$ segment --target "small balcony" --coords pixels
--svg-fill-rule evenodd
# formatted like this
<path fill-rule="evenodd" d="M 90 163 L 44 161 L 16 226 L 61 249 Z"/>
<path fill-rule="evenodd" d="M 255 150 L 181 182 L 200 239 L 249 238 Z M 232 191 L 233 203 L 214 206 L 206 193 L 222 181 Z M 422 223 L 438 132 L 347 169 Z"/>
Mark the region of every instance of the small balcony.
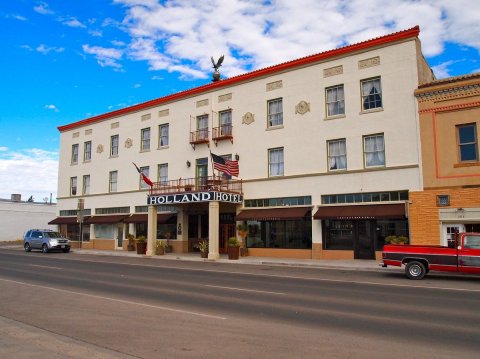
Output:
<path fill-rule="evenodd" d="M 190 135 L 190 143 L 195 150 L 195 146 L 201 144 L 208 144 L 209 146 L 209 133 L 208 129 L 200 129 L 189 133 L 191 134 Z"/>
<path fill-rule="evenodd" d="M 155 182 L 149 191 L 149 195 L 178 194 L 192 192 L 216 191 L 237 194 L 242 194 L 242 180 L 233 180 L 218 176 L 207 176 L 209 177 L 204 177 L 181 179 L 162 182 Z"/>
<path fill-rule="evenodd" d="M 226 140 L 230 140 L 233 145 L 233 128 L 231 124 L 224 124 L 219 127 L 215 127 L 213 128 L 212 139 L 216 146 L 218 141 Z"/>

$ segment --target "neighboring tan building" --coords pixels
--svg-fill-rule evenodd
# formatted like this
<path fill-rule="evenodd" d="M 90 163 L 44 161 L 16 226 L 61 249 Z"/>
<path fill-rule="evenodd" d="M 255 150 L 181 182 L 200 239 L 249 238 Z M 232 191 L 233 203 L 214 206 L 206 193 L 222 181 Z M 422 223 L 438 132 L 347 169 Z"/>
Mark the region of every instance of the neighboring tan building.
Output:
<path fill-rule="evenodd" d="M 419 27 L 407 30 L 251 72 L 59 127 L 60 141 L 58 216 L 54 221 L 62 231 L 78 239 L 77 208 L 79 199 L 84 199 L 83 247 L 126 250 L 126 233 L 148 236 L 148 254 L 153 254 L 154 239 L 169 239 L 175 252 L 195 251 L 199 239 L 209 239 L 209 258 L 214 259 L 226 250 L 228 237 L 237 235 L 236 224 L 249 225 L 245 243 L 249 255 L 260 256 L 306 258 L 356 258 L 375 259 L 382 250 L 387 235 L 408 235 L 407 207 L 410 191 L 422 191 L 417 104 L 413 93 L 419 85 L 435 80 L 424 58 L 418 37 Z M 238 161 L 240 172 L 237 180 L 213 170 L 210 151 L 226 160 Z M 140 177 L 132 162 L 155 183 L 151 189 Z"/>
<path fill-rule="evenodd" d="M 480 127 L 480 72 L 469 75 L 448 78 L 421 85 L 415 92 L 419 106 L 424 192 L 410 192 L 410 203 L 411 244 L 425 244 L 446 245 L 455 231 L 480 232 L 480 165 L 478 131 Z"/>

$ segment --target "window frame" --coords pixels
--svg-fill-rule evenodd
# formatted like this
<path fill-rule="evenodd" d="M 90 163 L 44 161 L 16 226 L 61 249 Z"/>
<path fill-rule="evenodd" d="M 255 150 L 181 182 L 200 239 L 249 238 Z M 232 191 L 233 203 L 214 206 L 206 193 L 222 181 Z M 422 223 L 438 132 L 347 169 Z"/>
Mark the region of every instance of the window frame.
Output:
<path fill-rule="evenodd" d="M 82 191 L 82 195 L 89 195 L 90 193 L 90 175 L 83 175 Z M 88 179 L 88 181 L 87 181 L 86 180 Z M 87 183 L 87 182 L 88 182 L 88 186 Z"/>
<path fill-rule="evenodd" d="M 231 136 L 232 134 L 232 128 L 233 120 L 232 109 L 226 109 L 228 110 L 219 111 L 218 116 L 219 125 L 220 129 L 220 135 L 223 136 Z M 224 119 L 222 115 L 225 115 L 223 114 L 227 114 L 230 115 L 226 117 L 228 121 L 223 121 Z"/>
<path fill-rule="evenodd" d="M 92 141 L 88 141 L 84 142 L 84 162 L 90 162 L 92 157 Z"/>
<path fill-rule="evenodd" d="M 168 163 L 161 163 L 163 164 L 158 164 L 157 173 L 158 182 L 162 185 L 167 185 L 169 180 L 168 179 Z M 166 176 L 162 176 L 162 168 L 165 169 L 166 169 Z"/>
<path fill-rule="evenodd" d="M 150 151 L 151 132 L 151 128 L 149 127 L 141 129 L 141 138 L 140 147 L 141 145 L 140 151 L 143 152 Z M 146 135 L 146 134 L 148 134 L 148 139 Z"/>
<path fill-rule="evenodd" d="M 118 134 L 110 136 L 110 157 L 118 157 L 119 151 L 119 135 Z M 115 146 L 114 141 L 116 138 L 116 144 Z"/>
<path fill-rule="evenodd" d="M 345 116 L 345 95 L 344 84 L 339 84 L 337 85 L 336 85 L 325 88 L 325 113 L 327 118 L 341 117 Z M 337 90 L 341 88 L 342 90 L 342 98 L 339 100 L 337 95 L 336 101 L 329 102 L 328 97 L 329 91 Z M 343 112 L 335 113 L 336 114 L 331 114 L 329 110 L 329 105 L 332 104 L 340 104 L 338 103 L 343 103 Z M 338 94 L 338 90 L 336 93 Z"/>
<path fill-rule="evenodd" d="M 109 192 L 117 192 L 118 190 L 118 171 L 114 170 L 116 171 L 110 171 L 109 174 Z M 114 177 L 116 178 L 113 178 Z"/>
<path fill-rule="evenodd" d="M 281 96 L 280 98 L 270 99 L 272 100 L 267 100 L 267 128 L 277 128 L 283 126 L 284 122 L 283 121 L 284 117 L 283 116 L 283 99 Z M 281 112 L 271 113 L 270 108 L 271 108 L 271 104 L 277 103 L 278 101 L 281 105 Z M 273 119 L 272 120 L 273 116 L 278 116 L 278 118 Z M 277 121 L 280 123 L 273 123 Z"/>
<path fill-rule="evenodd" d="M 160 124 L 159 127 L 158 148 L 162 148 L 170 146 L 169 145 L 169 123 L 163 123 L 165 124 Z M 163 135 L 163 131 L 162 131 L 165 127 L 166 129 L 166 136 Z M 166 143 L 163 142 L 163 139 L 166 138 Z"/>
<path fill-rule="evenodd" d="M 364 135 L 363 138 L 363 156 L 364 168 L 377 168 L 386 167 L 386 163 L 385 144 L 385 138 L 384 133 L 377 133 L 379 134 Z M 370 138 L 375 138 L 380 137 L 382 137 L 383 141 L 382 142 L 383 147 L 382 151 L 375 151 L 367 152 L 367 147 L 366 140 Z M 383 164 L 373 165 L 368 165 L 367 155 L 370 153 L 383 153 Z"/>
<path fill-rule="evenodd" d="M 78 183 L 77 178 L 75 175 L 74 177 L 70 177 L 70 196 L 77 196 L 78 192 Z"/>
<path fill-rule="evenodd" d="M 378 111 L 383 109 L 383 102 L 382 89 L 381 76 L 377 76 L 369 78 L 360 80 L 360 84 L 361 106 L 361 111 L 364 112 Z M 378 81 L 379 88 L 377 90 L 374 85 L 371 90 L 375 89 L 379 92 L 373 93 L 364 94 L 364 83 L 374 82 Z M 380 106 L 376 106 L 376 102 L 379 100 L 375 99 L 373 101 L 376 107 L 372 107 L 366 108 L 365 106 L 366 100 L 371 97 L 379 96 L 380 100 Z M 367 103 L 372 103 L 372 101 L 368 101 Z"/>
<path fill-rule="evenodd" d="M 148 184 L 143 180 L 143 176 L 139 176 L 139 189 L 148 189 L 150 188 Z M 149 178 L 149 166 L 142 166 L 144 167 L 140 167 L 140 171 L 148 178 Z"/>
<path fill-rule="evenodd" d="M 457 144 L 458 150 L 458 163 L 469 163 L 474 162 L 474 163 L 479 161 L 478 139 L 477 128 L 476 123 L 469 123 L 463 124 L 456 125 Z M 473 142 L 466 142 L 462 143 L 461 134 L 461 129 L 471 127 L 473 128 L 473 135 L 474 139 Z M 462 146 L 469 146 L 473 146 L 475 158 L 473 159 L 462 159 Z"/>
<path fill-rule="evenodd" d="M 285 158 L 284 147 L 275 147 L 277 148 L 272 148 L 268 149 L 268 177 L 281 177 L 285 175 Z M 281 152 L 282 156 L 281 161 L 277 162 L 272 162 L 272 156 L 276 151 Z M 274 167 L 272 166 L 278 166 L 277 172 L 276 174 L 272 174 L 272 170 Z"/>
<path fill-rule="evenodd" d="M 327 159 L 328 171 L 331 172 L 342 171 L 346 171 L 347 169 L 347 153 L 346 142 L 346 138 L 341 138 L 339 139 L 327 140 Z M 332 155 L 330 145 L 333 145 L 337 143 L 343 143 L 343 155 Z M 335 159 L 340 157 L 344 157 L 344 167 L 340 168 L 332 168 L 332 157 L 336 158 Z M 335 161 L 336 165 L 338 162 L 336 159 Z"/>
<path fill-rule="evenodd" d="M 196 117 L 197 139 L 198 140 L 208 140 L 209 136 L 209 115 L 207 114 L 197 115 Z M 204 120 L 205 126 L 200 127 L 201 123 L 202 125 Z"/>
<path fill-rule="evenodd" d="M 71 160 L 71 164 L 78 164 L 78 158 L 79 144 L 74 144 L 72 145 Z"/>

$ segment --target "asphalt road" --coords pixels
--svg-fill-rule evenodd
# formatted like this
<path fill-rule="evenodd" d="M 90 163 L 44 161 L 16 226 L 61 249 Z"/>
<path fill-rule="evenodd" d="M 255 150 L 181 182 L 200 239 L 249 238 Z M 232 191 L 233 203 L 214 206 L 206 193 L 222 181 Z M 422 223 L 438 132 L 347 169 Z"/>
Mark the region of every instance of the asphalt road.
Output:
<path fill-rule="evenodd" d="M 0 249 L 0 358 L 7 358 L 320 358 L 453 358 L 478 358 L 480 347 L 480 276 L 430 275 L 424 281 L 408 281 L 399 270 L 363 271 L 281 267 L 192 262 L 67 254 L 24 253 L 19 250 Z"/>

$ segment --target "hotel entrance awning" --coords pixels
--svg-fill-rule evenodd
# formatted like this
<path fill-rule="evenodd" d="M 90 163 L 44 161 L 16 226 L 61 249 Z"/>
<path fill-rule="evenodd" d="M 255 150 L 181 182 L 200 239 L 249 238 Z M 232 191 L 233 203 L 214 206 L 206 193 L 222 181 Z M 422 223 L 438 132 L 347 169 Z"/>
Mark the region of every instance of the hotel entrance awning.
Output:
<path fill-rule="evenodd" d="M 58 217 L 52 220 L 53 221 L 48 222 L 49 225 L 58 224 L 77 224 L 77 217 Z M 84 216 L 84 221 L 88 220 L 91 217 L 89 216 Z"/>
<path fill-rule="evenodd" d="M 362 205 L 338 206 L 324 206 L 319 208 L 313 216 L 314 219 L 344 219 L 348 220 L 361 219 L 383 219 L 387 218 L 392 219 L 406 219 L 405 207 L 405 203 L 396 203 L 394 204 Z"/>
<path fill-rule="evenodd" d="M 87 220 L 84 221 L 85 224 L 109 224 L 118 223 L 124 221 L 124 219 L 128 217 L 128 215 L 100 215 L 98 216 L 93 216 Z"/>
<path fill-rule="evenodd" d="M 311 207 L 289 207 L 287 208 L 281 208 L 259 209 L 250 209 L 242 210 L 236 217 L 236 221 L 243 220 L 271 221 L 278 220 L 290 220 L 301 219 L 305 217 L 311 209 Z"/>
<path fill-rule="evenodd" d="M 141 213 L 143 214 L 133 214 L 129 217 L 124 220 L 125 223 L 147 223 L 148 221 L 148 214 Z M 159 213 L 161 214 L 157 214 L 157 222 L 160 223 L 166 223 L 175 216 L 176 216 L 176 213 Z"/>

